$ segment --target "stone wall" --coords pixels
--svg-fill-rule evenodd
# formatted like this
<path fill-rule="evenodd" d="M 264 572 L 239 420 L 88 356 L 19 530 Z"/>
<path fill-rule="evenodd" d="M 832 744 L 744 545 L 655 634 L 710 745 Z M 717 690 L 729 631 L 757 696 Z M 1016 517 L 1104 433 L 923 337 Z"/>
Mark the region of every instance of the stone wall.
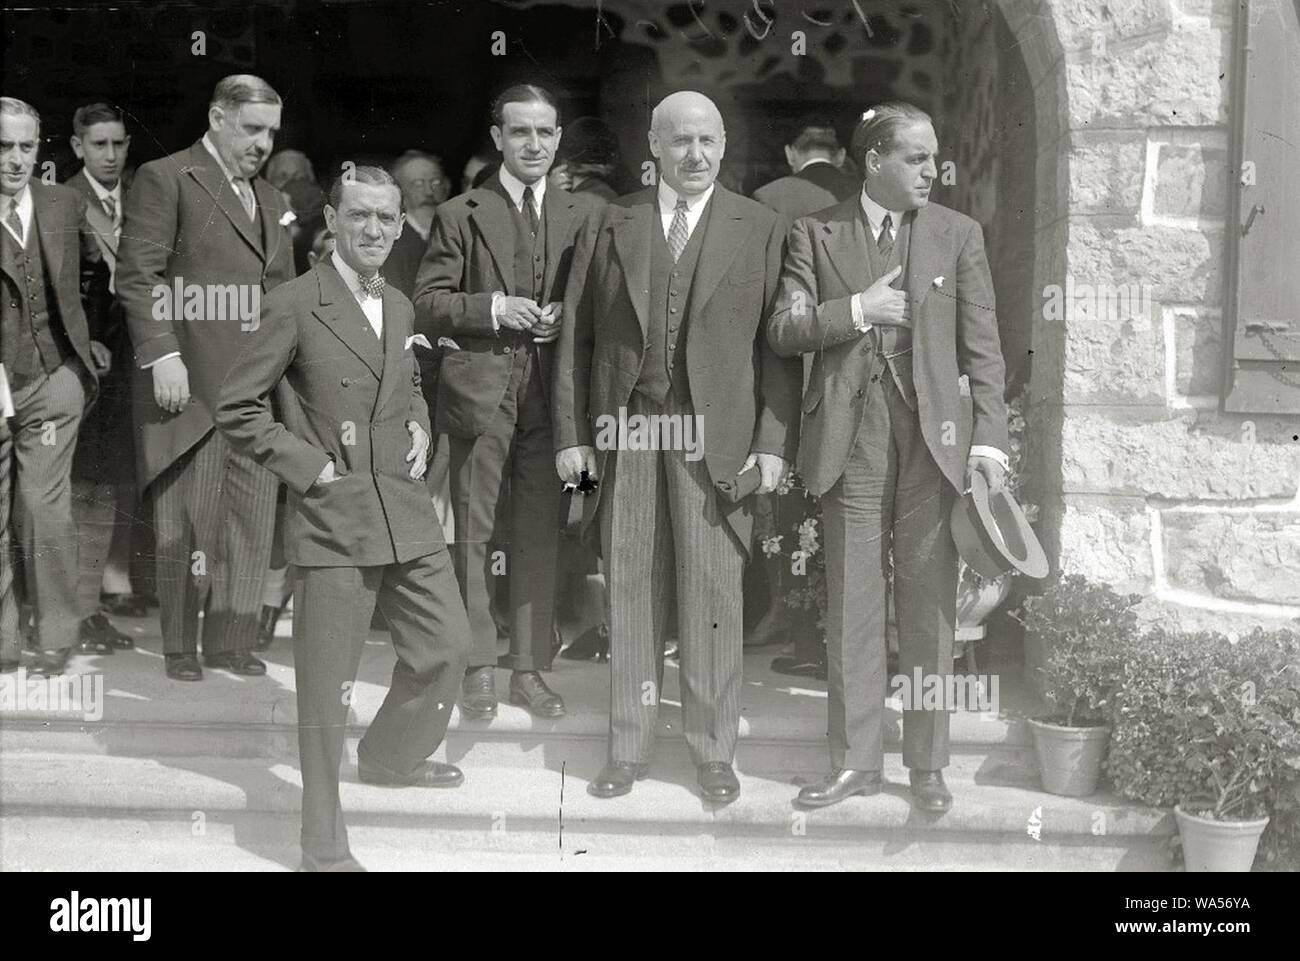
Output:
<path fill-rule="evenodd" d="M 1295 419 L 1220 413 L 1229 112 L 1234 4 L 1229 0 L 1045 0 L 1001 5 L 1016 36 L 1054 31 L 1056 43 L 1025 44 L 1039 121 L 1036 285 L 1044 306 L 1035 322 L 1029 417 L 1036 492 L 1044 504 L 1045 538 L 1060 568 L 1149 596 L 1149 615 L 1188 626 L 1242 627 L 1300 617 L 1300 428 Z"/>

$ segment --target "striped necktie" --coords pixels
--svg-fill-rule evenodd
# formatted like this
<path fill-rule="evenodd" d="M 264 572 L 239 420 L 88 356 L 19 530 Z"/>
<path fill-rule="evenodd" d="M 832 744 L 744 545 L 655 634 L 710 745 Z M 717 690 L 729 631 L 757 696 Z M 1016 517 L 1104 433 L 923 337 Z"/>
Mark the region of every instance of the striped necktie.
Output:
<path fill-rule="evenodd" d="M 892 219 L 891 215 L 887 213 L 882 222 L 880 234 L 877 239 L 878 252 L 881 254 L 882 260 L 887 262 L 892 253 L 894 246 L 894 238 L 891 230 L 892 224 Z"/>
<path fill-rule="evenodd" d="M 20 245 L 25 244 L 25 237 L 22 222 L 16 207 L 16 202 L 13 198 L 9 198 L 9 209 L 4 221 L 18 239 Z"/>
<path fill-rule="evenodd" d="M 678 197 L 673 217 L 668 234 L 667 239 L 674 262 L 678 261 L 689 239 L 686 215 L 687 209 L 686 199 Z"/>
<path fill-rule="evenodd" d="M 239 198 L 250 221 L 254 219 L 255 215 L 255 209 L 253 195 L 251 185 L 248 180 L 241 178 L 234 178 L 231 183 L 236 193 Z"/>

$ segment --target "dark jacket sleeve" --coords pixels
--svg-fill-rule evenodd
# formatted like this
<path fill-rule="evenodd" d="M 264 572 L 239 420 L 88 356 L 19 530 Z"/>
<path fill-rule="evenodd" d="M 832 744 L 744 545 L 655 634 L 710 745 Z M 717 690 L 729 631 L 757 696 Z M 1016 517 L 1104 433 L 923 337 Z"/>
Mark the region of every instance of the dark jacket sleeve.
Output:
<path fill-rule="evenodd" d="M 298 330 L 290 296 L 280 297 L 273 292 L 263 299 L 260 323 L 256 330 L 243 333 L 249 342 L 223 383 L 214 417 L 216 424 L 233 447 L 277 475 L 289 488 L 301 495 L 309 489 L 331 458 L 328 454 L 294 435 L 273 416 L 269 395 L 296 357 Z"/>
<path fill-rule="evenodd" d="M 552 403 L 554 442 L 557 451 L 580 445 L 593 446 L 589 407 L 591 371 L 595 340 L 594 302 L 600 280 L 594 276 L 595 267 L 608 255 L 608 231 L 604 230 L 608 212 L 616 208 L 609 207 L 592 212 L 576 239 L 572 263 L 563 299 L 563 326 L 557 342 L 553 366 Z"/>
<path fill-rule="evenodd" d="M 441 208 L 435 214 L 430 233 L 429 244 L 420 267 L 415 286 L 415 329 L 433 341 L 440 336 L 455 337 L 458 333 L 490 337 L 496 333 L 491 318 L 492 291 L 465 293 L 468 264 L 468 245 L 472 242 L 467 217 L 461 209 L 443 213 Z"/>
<path fill-rule="evenodd" d="M 770 344 L 768 328 L 778 299 L 787 225 L 783 217 L 778 216 L 773 219 L 765 250 L 765 269 L 764 311 L 755 340 L 755 357 L 758 374 L 756 385 L 758 417 L 751 446 L 752 451 L 778 455 L 793 463 L 798 449 L 799 405 L 802 383 L 802 361 L 797 357 L 783 357 L 778 355 Z"/>
<path fill-rule="evenodd" d="M 958 368 L 969 380 L 973 414 L 972 445 L 986 445 L 1009 453 L 1007 417 L 1005 401 L 1005 364 L 1001 349 L 991 274 L 983 243 L 982 228 L 973 221 L 958 256 L 956 284 Z"/>
<path fill-rule="evenodd" d="M 117 294 L 124 308 L 137 365 L 145 367 L 167 354 L 181 351 L 172 321 L 161 310 L 155 318 L 153 291 L 156 285 L 166 285 L 166 270 L 177 239 L 179 188 L 176 178 L 162 162 L 152 162 L 140 168 L 126 197 L 122 237 L 119 244 L 116 283 Z"/>

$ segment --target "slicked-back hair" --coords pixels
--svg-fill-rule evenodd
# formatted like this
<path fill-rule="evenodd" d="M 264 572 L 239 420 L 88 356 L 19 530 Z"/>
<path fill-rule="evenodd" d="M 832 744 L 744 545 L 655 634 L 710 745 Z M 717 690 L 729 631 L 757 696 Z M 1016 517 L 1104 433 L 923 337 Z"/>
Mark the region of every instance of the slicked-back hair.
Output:
<path fill-rule="evenodd" d="M 833 153 L 840 149 L 839 137 L 831 124 L 810 123 L 798 128 L 788 145 L 794 150 L 800 153 L 806 153 L 813 150 L 818 150 Z"/>
<path fill-rule="evenodd" d="M 214 89 L 210 106 L 219 106 L 225 109 L 231 109 L 243 104 L 258 103 L 281 105 L 282 101 L 278 93 L 262 78 L 249 74 L 236 74 L 225 77 L 217 83 Z"/>
<path fill-rule="evenodd" d="M 553 95 L 543 87 L 532 84 L 515 84 L 503 90 L 493 102 L 491 109 L 491 117 L 493 125 L 500 127 L 504 125 L 504 108 L 507 103 L 521 103 L 540 102 L 553 108 L 556 114 L 556 125 L 560 126 L 560 115 L 559 106 Z"/>
<path fill-rule="evenodd" d="M 343 189 L 347 184 L 364 184 L 374 186 L 392 186 L 398 193 L 399 212 L 404 213 L 400 188 L 393 176 L 381 167 L 366 165 L 353 165 L 349 163 L 344 165 L 344 169 L 334 179 L 328 193 L 328 204 L 338 212 L 342 197 Z"/>
<path fill-rule="evenodd" d="M 864 159 L 866 153 L 873 149 L 880 153 L 887 153 L 896 146 L 899 132 L 905 128 L 919 122 L 932 122 L 930 115 L 919 107 L 904 101 L 886 101 L 871 107 L 872 116 L 859 122 L 854 132 L 851 143 L 851 154 L 855 161 L 865 166 Z"/>
<path fill-rule="evenodd" d="M 120 110 L 106 102 L 96 102 L 78 108 L 74 113 L 72 122 L 75 135 L 80 138 L 84 137 L 86 130 L 98 123 L 113 122 L 125 124 L 124 116 Z"/>
<path fill-rule="evenodd" d="M 26 102 L 16 98 L 6 97 L 0 97 L 0 114 L 6 114 L 12 116 L 31 116 L 36 122 L 38 139 L 41 125 L 40 115 L 34 107 Z"/>
<path fill-rule="evenodd" d="M 442 159 L 437 155 L 421 149 L 413 148 L 405 151 L 388 165 L 388 171 L 395 176 L 402 166 L 409 161 L 416 160 L 425 160 L 436 164 L 443 172 L 446 177 L 446 169 Z"/>

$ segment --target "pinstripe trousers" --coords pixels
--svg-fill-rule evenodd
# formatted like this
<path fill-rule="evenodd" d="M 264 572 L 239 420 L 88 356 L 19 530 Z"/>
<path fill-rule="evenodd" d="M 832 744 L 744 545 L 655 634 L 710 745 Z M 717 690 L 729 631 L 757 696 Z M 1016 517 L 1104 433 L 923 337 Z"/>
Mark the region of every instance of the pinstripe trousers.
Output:
<path fill-rule="evenodd" d="M 0 473 L 4 489 L 0 494 L 0 512 L 10 537 L 0 574 L 0 658 L 15 660 L 21 647 L 17 629 L 16 584 L 13 573 L 20 559 L 25 597 L 34 605 L 39 647 L 45 650 L 63 650 L 77 643 L 80 617 L 76 597 L 78 543 L 72 511 L 71 467 L 86 397 L 81 364 L 73 359 L 34 384 L 14 392 L 15 415 L 8 423 L 5 438 L 0 438 Z M 18 557 L 8 553 L 16 548 Z"/>
<path fill-rule="evenodd" d="M 153 485 L 157 551 L 157 574 L 164 653 L 195 653 L 197 648 L 199 611 L 205 610 L 203 646 L 205 654 L 252 650 L 257 638 L 263 583 L 269 564 L 274 530 L 277 478 L 249 458 L 233 451 L 219 431 L 214 430 L 161 473 Z"/>
<path fill-rule="evenodd" d="M 688 461 L 683 451 L 620 450 L 609 458 L 602 485 L 601 522 L 609 605 L 611 692 L 609 753 L 611 760 L 648 764 L 654 745 L 663 672 L 663 655 L 668 613 L 675 592 L 677 603 L 684 735 L 695 763 L 733 760 L 739 725 L 742 666 L 742 582 L 744 551 L 723 515 L 704 460 Z M 636 392 L 629 401 L 627 414 L 694 414 L 689 401 L 676 383 L 662 407 Z"/>

